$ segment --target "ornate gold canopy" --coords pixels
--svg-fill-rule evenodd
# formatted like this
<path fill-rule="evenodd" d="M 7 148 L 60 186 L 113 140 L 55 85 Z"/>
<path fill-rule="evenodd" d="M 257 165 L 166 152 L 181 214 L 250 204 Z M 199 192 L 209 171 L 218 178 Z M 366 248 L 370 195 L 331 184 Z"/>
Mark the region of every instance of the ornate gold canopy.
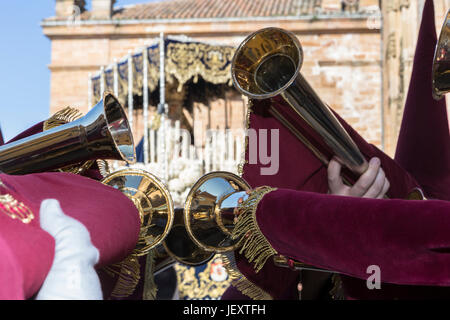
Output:
<path fill-rule="evenodd" d="M 227 84 L 232 85 L 230 67 L 235 48 L 230 46 L 214 45 L 206 43 L 191 41 L 183 41 L 168 38 L 164 40 L 165 63 L 165 77 L 167 82 L 172 83 L 177 80 L 179 92 L 186 83 L 192 79 L 196 83 L 199 76 L 208 82 L 215 84 Z M 106 69 L 103 73 L 95 76 L 91 79 L 92 83 L 93 100 L 96 101 L 101 98 L 102 84 L 103 81 L 105 91 L 115 92 L 114 87 L 114 74 L 117 73 L 117 96 L 122 103 L 126 102 L 129 89 L 129 74 L 132 74 L 133 87 L 133 94 L 138 95 L 142 95 L 144 85 L 143 81 L 144 67 L 144 59 L 148 60 L 147 75 L 147 85 L 150 93 L 157 89 L 160 77 L 160 45 L 158 43 L 144 49 L 144 50 L 131 56 L 131 64 L 126 58 L 112 67 Z M 128 70 L 131 65 L 132 71 Z"/>

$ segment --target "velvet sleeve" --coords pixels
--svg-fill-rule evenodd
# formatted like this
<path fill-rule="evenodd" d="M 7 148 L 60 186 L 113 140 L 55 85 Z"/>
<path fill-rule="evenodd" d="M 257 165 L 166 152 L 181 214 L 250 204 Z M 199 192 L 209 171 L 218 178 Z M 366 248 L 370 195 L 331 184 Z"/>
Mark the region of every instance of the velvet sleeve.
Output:
<path fill-rule="evenodd" d="M 261 256 L 265 253 L 269 256 L 277 253 L 307 264 L 366 280 L 370 275 L 367 271 L 368 267 L 374 265 L 379 266 L 381 271 L 381 281 L 398 284 L 450 286 L 450 202 L 435 200 L 420 201 L 365 199 L 327 195 L 282 189 L 277 189 L 264 195 L 253 212 L 255 225 L 244 227 L 241 222 L 241 234 L 246 234 L 249 240 L 248 234 L 259 233 L 267 240 L 266 247 L 262 245 L 249 251 L 249 245 L 243 240 L 243 251 L 247 258 L 255 263 L 261 263 Z M 245 217 L 241 216 L 240 221 Z"/>

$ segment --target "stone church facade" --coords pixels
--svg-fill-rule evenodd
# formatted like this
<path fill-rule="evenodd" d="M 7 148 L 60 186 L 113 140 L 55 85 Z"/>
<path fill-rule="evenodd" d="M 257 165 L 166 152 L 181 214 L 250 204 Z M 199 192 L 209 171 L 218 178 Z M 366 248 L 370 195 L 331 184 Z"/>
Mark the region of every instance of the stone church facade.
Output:
<path fill-rule="evenodd" d="M 304 63 L 301 72 L 323 100 L 331 106 L 365 138 L 370 142 L 385 149 L 388 154 L 393 155 L 405 94 L 398 94 L 401 86 L 398 82 L 403 81 L 403 89 L 408 87 L 422 1 L 331 0 L 171 0 L 118 8 L 114 6 L 114 0 L 91 0 L 90 10 L 86 10 L 86 2 L 82 0 L 56 0 L 55 16 L 44 19 L 42 23 L 43 32 L 51 41 L 51 89 L 50 112 L 53 113 L 69 105 L 86 112 L 89 107 L 88 81 L 89 75 L 127 55 L 131 51 L 148 45 L 162 33 L 174 36 L 184 35 L 199 41 L 236 46 L 250 33 L 265 27 L 274 26 L 290 30 L 297 35 L 304 49 Z M 228 93 L 228 98 L 211 100 L 208 106 L 196 102 L 192 111 L 184 117 L 187 126 L 192 126 L 195 119 L 210 127 L 225 128 L 242 127 L 245 114 L 245 104 L 240 96 L 235 93 Z M 167 100 L 175 118 L 183 114 L 183 98 L 168 85 Z M 409 39 L 402 41 L 402 60 L 387 60 L 387 50 L 401 50 L 391 44 L 407 34 Z M 395 15 L 397 19 L 385 21 L 385 28 L 381 28 L 381 18 Z M 407 17 L 411 23 L 401 29 L 401 17 Z M 442 9 L 446 1 L 435 1 L 436 10 Z M 141 125 L 137 123 L 137 132 L 142 133 Z M 392 4 L 380 7 L 380 2 Z M 437 21 L 444 16 L 437 13 Z"/>

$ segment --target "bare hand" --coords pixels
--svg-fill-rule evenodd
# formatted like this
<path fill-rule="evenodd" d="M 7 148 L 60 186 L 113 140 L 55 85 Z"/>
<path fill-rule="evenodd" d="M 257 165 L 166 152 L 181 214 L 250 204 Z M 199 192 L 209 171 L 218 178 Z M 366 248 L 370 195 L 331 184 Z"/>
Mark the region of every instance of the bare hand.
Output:
<path fill-rule="evenodd" d="M 380 199 L 384 197 L 389 189 L 390 185 L 382 168 L 380 160 L 377 158 L 372 158 L 369 163 L 369 167 L 367 170 L 358 180 L 353 186 L 348 186 L 344 184 L 341 175 L 342 165 L 334 159 L 331 160 L 328 166 L 328 183 L 330 194 L 336 195 Z"/>

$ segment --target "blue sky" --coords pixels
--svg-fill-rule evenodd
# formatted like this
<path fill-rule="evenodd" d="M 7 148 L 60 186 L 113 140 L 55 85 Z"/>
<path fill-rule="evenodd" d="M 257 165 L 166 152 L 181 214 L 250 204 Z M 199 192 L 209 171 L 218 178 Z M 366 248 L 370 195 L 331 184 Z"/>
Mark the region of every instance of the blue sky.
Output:
<path fill-rule="evenodd" d="M 0 50 L 0 125 L 6 141 L 34 124 L 45 119 L 49 116 L 49 87 L 50 74 L 48 67 L 50 60 L 50 42 L 42 33 L 40 22 L 43 18 L 54 15 L 55 0 L 16 0 L 12 1 L 3 1 L 0 13 L 0 32 L 2 46 Z M 153 0 L 118 0 L 115 6 L 149 2 Z M 91 0 L 87 0 L 89 9 Z"/>

